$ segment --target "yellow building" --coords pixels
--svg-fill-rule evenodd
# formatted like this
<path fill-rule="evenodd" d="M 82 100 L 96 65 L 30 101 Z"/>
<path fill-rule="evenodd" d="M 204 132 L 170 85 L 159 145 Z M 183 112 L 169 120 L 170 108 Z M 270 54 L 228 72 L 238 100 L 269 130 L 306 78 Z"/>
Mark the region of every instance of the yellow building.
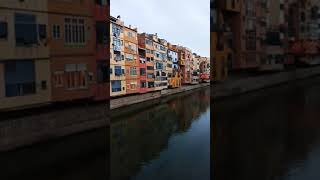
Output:
<path fill-rule="evenodd" d="M 228 73 L 227 61 L 228 59 L 229 50 L 226 46 L 226 44 L 224 40 L 225 34 L 224 32 L 211 32 L 211 43 L 210 41 L 211 47 L 211 62 L 212 66 L 211 75 L 211 80 L 214 81 L 223 81 L 227 79 Z"/>
<path fill-rule="evenodd" d="M 51 102 L 51 88 L 49 56 L 48 35 L 48 14 L 46 13 L 48 8 L 47 0 L 33 0 L 23 1 L 1 0 L 0 3 L 0 49 L 1 53 L 0 60 L 0 110 L 7 109 L 25 107 Z"/>

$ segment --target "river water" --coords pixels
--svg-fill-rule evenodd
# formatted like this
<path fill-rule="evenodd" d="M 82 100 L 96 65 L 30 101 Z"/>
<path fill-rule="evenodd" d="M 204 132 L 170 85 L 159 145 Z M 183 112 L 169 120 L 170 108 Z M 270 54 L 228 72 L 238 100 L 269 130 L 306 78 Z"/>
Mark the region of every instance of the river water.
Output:
<path fill-rule="evenodd" d="M 168 180 L 193 179 L 205 180 L 211 178 L 218 180 L 309 180 L 320 180 L 320 78 L 313 78 L 251 93 L 219 100 L 210 99 L 210 89 L 208 88 L 177 95 L 152 105 L 143 104 L 111 117 L 112 122 L 109 128 L 103 128 L 45 143 L 35 145 L 0 154 L 0 179 L 53 179 L 73 179 L 84 180 L 89 179 L 136 180 L 156 180 L 164 179 Z"/>
<path fill-rule="evenodd" d="M 212 124 L 212 156 L 214 160 L 212 164 L 213 178 L 219 180 L 257 180 L 316 180 L 320 179 L 320 78 L 315 78 L 298 82 L 292 82 L 287 85 L 264 90 L 257 92 L 230 98 L 214 102 L 214 112 L 211 120 Z"/>
<path fill-rule="evenodd" d="M 151 108 L 145 108 L 117 117 L 111 119 L 117 121 L 111 124 L 111 144 L 111 149 L 110 153 L 111 161 L 111 169 L 110 174 L 112 180 L 124 179 L 141 180 L 171 180 L 182 179 L 187 180 L 210 179 L 210 88 L 204 89 L 180 95 L 164 103 L 160 103 Z"/>

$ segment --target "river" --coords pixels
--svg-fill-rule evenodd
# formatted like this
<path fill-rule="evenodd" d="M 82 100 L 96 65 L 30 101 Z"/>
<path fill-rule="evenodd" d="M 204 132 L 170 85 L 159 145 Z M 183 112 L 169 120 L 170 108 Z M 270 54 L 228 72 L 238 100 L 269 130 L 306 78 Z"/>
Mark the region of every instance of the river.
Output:
<path fill-rule="evenodd" d="M 210 89 L 206 88 L 173 96 L 166 100 L 162 100 L 157 103 L 136 105 L 111 116 L 111 124 L 109 128 L 102 128 L 52 141 L 22 148 L 0 154 L 1 164 L 0 179 L 57 179 L 95 179 L 130 180 L 184 179 L 188 180 L 199 179 L 203 180 L 211 178 L 218 180 L 257 180 L 315 180 L 320 179 L 320 82 L 320 77 L 257 91 L 242 95 L 218 100 L 210 99 Z"/>
<path fill-rule="evenodd" d="M 211 167 L 214 179 L 219 180 L 257 180 L 316 180 L 320 178 L 320 77 L 296 82 L 292 82 L 286 85 L 263 90 L 248 94 L 216 101 L 214 103 L 212 121 L 212 156 L 214 160 Z"/>
<path fill-rule="evenodd" d="M 119 117 L 113 117 L 114 123 L 111 123 L 111 149 L 110 153 L 111 161 L 111 179 L 114 180 L 130 179 L 135 180 L 160 180 L 164 179 L 169 180 L 183 179 L 187 180 L 210 179 L 210 88 L 206 88 L 201 90 L 185 93 L 163 103 L 159 103 L 153 107 L 140 109 L 127 114 L 123 114 Z"/>

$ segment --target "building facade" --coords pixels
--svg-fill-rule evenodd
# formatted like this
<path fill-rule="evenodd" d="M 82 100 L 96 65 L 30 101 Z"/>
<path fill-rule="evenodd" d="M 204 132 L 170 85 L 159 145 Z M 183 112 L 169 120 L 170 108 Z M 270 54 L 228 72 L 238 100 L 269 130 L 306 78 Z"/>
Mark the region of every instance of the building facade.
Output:
<path fill-rule="evenodd" d="M 96 81 L 93 86 L 94 100 L 105 100 L 110 97 L 109 88 L 110 90 L 109 84 L 110 84 L 108 76 L 109 70 L 110 56 L 109 58 L 110 50 L 110 45 L 109 41 L 110 37 L 109 18 L 110 20 L 109 9 L 109 0 L 96 0 L 94 5 L 93 12 L 95 23 L 95 59 L 94 64 L 95 62 L 95 68 L 94 75 Z"/>
<path fill-rule="evenodd" d="M 261 59 L 260 70 L 283 70 L 286 60 L 287 38 L 287 26 L 286 19 L 285 13 L 286 15 L 287 6 L 286 8 L 287 3 L 284 3 L 284 0 L 278 1 L 280 0 L 268 0 L 265 5 L 267 12 L 263 18 L 263 24 L 265 28 L 265 38 L 263 39 L 265 43 L 265 50 L 266 56 Z"/>
<path fill-rule="evenodd" d="M 155 78 L 155 90 L 160 90 L 164 89 L 168 87 L 167 76 L 166 71 L 167 53 L 167 49 L 164 44 L 160 42 L 160 39 L 159 39 L 157 34 L 153 34 L 152 36 L 151 34 L 153 40 L 154 54 L 154 62 L 155 68 L 154 66 Z"/>
<path fill-rule="evenodd" d="M 94 4 L 92 0 L 84 0 L 80 2 L 75 0 L 69 1 L 50 0 L 48 3 L 48 9 L 49 13 L 48 18 L 49 25 L 48 32 L 50 32 L 50 62 L 52 85 L 52 101 L 65 101 L 92 98 L 94 97 L 94 85 L 96 81 L 95 73 L 96 69 L 95 64 L 95 42 L 94 21 L 92 11 Z"/>
<path fill-rule="evenodd" d="M 36 0 L 20 1 L 2 0 L 0 4 L 0 47 L 1 51 L 0 62 L 0 109 L 5 109 L 18 108 L 27 106 L 31 106 L 39 104 L 47 103 L 51 101 L 51 80 L 50 73 L 51 71 L 49 53 L 50 49 L 48 44 L 49 38 L 48 9 L 48 1 L 44 0 L 40 2 Z"/>
<path fill-rule="evenodd" d="M 144 68 L 146 69 L 146 90 L 147 92 L 154 91 L 155 85 L 155 74 L 154 69 L 155 65 L 154 60 L 154 51 L 153 40 L 151 36 L 145 33 L 142 33 L 138 35 L 138 41 L 140 50 L 138 54 L 145 58 L 145 64 L 140 64 L 140 68 Z M 144 79 L 143 78 L 143 72 L 141 75 L 141 69 L 140 70 L 140 79 Z M 142 90 L 140 91 L 145 91 L 143 90 Z M 141 77 L 142 74 L 142 78 Z"/>
<path fill-rule="evenodd" d="M 135 28 L 124 26 L 124 46 L 125 66 L 126 90 L 126 94 L 130 94 L 139 93 L 140 83 L 140 77 L 139 66 L 140 62 L 138 52 L 138 39 L 137 28 Z"/>
<path fill-rule="evenodd" d="M 168 44 L 168 62 L 169 62 L 173 63 L 171 65 L 172 71 L 169 75 L 168 73 L 168 87 L 172 88 L 176 88 L 181 86 L 181 81 L 180 70 L 178 62 L 178 51 L 177 47 L 169 43 Z"/>
<path fill-rule="evenodd" d="M 110 16 L 110 96 L 112 97 L 120 95 L 125 95 L 126 93 L 126 86 L 125 65 L 124 41 L 124 25 L 123 21 L 121 21 L 120 17 L 117 18 Z"/>

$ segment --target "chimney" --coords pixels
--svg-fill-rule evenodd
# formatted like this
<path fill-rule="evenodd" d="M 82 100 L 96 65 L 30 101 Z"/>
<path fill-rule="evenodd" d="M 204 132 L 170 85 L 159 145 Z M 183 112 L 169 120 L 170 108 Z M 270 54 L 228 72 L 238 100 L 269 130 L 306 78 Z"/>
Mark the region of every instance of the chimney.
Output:
<path fill-rule="evenodd" d="M 130 30 L 131 29 L 131 25 L 129 25 Z"/>

